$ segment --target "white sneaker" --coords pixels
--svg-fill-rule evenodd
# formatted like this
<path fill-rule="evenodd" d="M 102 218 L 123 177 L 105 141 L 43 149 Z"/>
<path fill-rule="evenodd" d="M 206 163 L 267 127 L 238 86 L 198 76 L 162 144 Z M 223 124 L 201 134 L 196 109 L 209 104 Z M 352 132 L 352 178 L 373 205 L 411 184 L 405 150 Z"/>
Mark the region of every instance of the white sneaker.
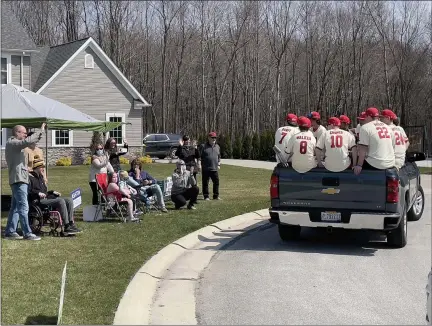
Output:
<path fill-rule="evenodd" d="M 127 218 L 126 222 L 135 222 L 139 221 L 139 218 L 135 217 L 133 217 L 128 219 Z"/>

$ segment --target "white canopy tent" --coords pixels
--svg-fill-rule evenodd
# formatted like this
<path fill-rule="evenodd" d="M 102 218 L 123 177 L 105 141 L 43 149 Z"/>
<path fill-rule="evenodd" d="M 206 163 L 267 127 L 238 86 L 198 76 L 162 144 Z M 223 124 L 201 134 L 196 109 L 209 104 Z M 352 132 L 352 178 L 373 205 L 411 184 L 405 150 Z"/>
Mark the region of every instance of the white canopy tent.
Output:
<path fill-rule="evenodd" d="M 98 120 L 67 105 L 39 94 L 30 91 L 22 87 L 11 84 L 2 85 L 1 110 L 1 128 L 12 128 L 16 125 L 21 125 L 31 128 L 39 128 L 43 123 L 47 123 L 47 127 L 46 132 L 48 132 L 48 127 L 53 129 L 62 130 L 77 130 L 75 129 L 90 131 L 106 132 L 115 128 L 122 124 L 121 122 L 107 122 Z M 46 136 L 46 163 L 48 163 L 47 142 Z"/>

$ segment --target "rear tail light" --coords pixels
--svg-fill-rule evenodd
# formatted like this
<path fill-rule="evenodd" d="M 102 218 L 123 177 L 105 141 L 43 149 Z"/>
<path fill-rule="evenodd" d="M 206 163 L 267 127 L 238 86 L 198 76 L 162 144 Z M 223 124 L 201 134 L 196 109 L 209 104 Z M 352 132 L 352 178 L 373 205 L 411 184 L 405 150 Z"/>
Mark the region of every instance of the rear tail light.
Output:
<path fill-rule="evenodd" d="M 397 178 L 391 177 L 387 177 L 387 197 L 386 199 L 387 203 L 397 203 L 399 200 L 399 181 Z"/>
<path fill-rule="evenodd" d="M 279 180 L 278 176 L 274 175 L 271 176 L 270 189 L 270 193 L 271 199 L 275 199 L 279 198 Z"/>

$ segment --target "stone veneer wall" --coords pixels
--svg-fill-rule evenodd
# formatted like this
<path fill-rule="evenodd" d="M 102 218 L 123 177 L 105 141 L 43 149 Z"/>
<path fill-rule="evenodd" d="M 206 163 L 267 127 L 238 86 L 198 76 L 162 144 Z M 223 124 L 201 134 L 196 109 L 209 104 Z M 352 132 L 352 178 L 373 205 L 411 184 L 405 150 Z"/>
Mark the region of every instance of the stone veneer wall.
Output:
<path fill-rule="evenodd" d="M 72 165 L 80 165 L 84 163 L 86 157 L 90 156 L 89 147 L 48 147 L 48 165 L 54 165 L 59 158 L 64 157 L 72 157 Z M 124 155 L 124 157 L 129 159 L 133 158 L 137 156 L 141 156 L 142 151 L 142 147 L 136 146 L 129 146 L 129 150 L 127 154 Z M 5 157 L 5 150 L 1 148 L 1 168 L 7 168 Z M 45 148 L 41 147 L 44 152 L 44 155 L 46 155 Z"/>

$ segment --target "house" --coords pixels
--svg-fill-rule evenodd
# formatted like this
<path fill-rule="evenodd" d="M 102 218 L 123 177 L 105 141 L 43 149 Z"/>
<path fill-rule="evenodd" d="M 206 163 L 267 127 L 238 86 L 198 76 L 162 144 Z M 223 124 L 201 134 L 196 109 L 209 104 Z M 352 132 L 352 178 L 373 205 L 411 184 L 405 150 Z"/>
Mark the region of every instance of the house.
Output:
<path fill-rule="evenodd" d="M 1 83 L 11 83 L 25 87 L 37 93 L 61 102 L 85 113 L 99 120 L 108 121 L 121 121 L 126 123 L 106 134 L 106 139 L 113 136 L 119 145 L 123 145 L 123 140 L 127 139 L 131 153 L 141 152 L 143 135 L 142 120 L 142 112 L 149 104 L 100 47 L 91 37 L 55 46 L 38 48 L 30 38 L 10 9 L 6 5 L 1 8 L 2 13 L 1 30 Z M 82 164 L 88 154 L 92 133 L 83 131 L 48 130 L 47 139 L 43 138 L 39 145 L 45 152 L 47 143 L 49 158 L 49 164 L 54 164 L 59 157 L 65 156 L 72 157 L 73 164 Z M 5 141 L 10 134 L 10 130 L 2 130 L 1 145 L 3 150 Z"/>

